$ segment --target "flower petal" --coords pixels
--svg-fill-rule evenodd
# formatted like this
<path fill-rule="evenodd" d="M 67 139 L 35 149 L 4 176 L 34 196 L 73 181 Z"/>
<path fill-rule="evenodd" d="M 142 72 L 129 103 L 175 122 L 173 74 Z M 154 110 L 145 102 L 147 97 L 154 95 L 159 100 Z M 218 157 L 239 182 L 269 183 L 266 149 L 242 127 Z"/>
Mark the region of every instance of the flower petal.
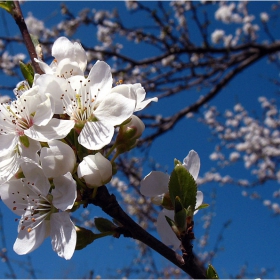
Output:
<path fill-rule="evenodd" d="M 41 126 L 47 125 L 47 124 L 51 119 L 54 113 L 54 102 L 51 101 L 51 97 L 48 93 L 48 95 L 46 95 L 46 100 L 37 106 L 35 115 L 33 118 L 34 125 L 35 124 Z"/>
<path fill-rule="evenodd" d="M 53 180 L 55 187 L 52 191 L 53 198 L 52 202 L 55 207 L 60 210 L 63 211 L 67 210 L 72 208 L 76 199 L 77 195 L 76 186 L 76 182 L 72 177 L 71 173 L 69 171 L 67 174 L 54 178 Z"/>
<path fill-rule="evenodd" d="M 174 211 L 163 209 L 159 214 L 157 220 L 157 230 L 159 235 L 160 235 L 162 242 L 168 246 L 173 246 L 174 250 L 178 249 L 180 246 L 180 241 L 175 234 L 166 220 L 165 216 L 167 216 L 173 220 L 174 220 Z"/>
<path fill-rule="evenodd" d="M 119 125 L 133 114 L 135 106 L 135 100 L 126 97 L 118 93 L 112 93 L 109 95 L 105 97 L 94 112 L 95 118 L 96 116 L 99 121 L 104 121 L 112 125 L 112 126 Z"/>
<path fill-rule="evenodd" d="M 40 142 L 34 140 L 30 138 L 28 139 L 29 145 L 28 147 L 24 146 L 20 141 L 18 146 L 20 153 L 20 154 L 22 157 L 26 157 L 38 163 L 39 161 L 39 157 L 38 152 L 41 148 Z"/>
<path fill-rule="evenodd" d="M 0 152 L 1 156 L 3 156 L 8 153 L 9 153 L 14 150 L 14 149 L 18 142 L 18 136 L 15 134 L 9 134 L 3 135 L 5 134 L 1 135 L 0 136 L 0 144 L 1 142 L 0 148 Z"/>
<path fill-rule="evenodd" d="M 183 165 L 189 172 L 193 177 L 195 181 L 197 179 L 200 168 L 200 159 L 197 153 L 193 150 L 191 150 L 188 155 L 183 161 Z"/>
<path fill-rule="evenodd" d="M 72 43 L 68 38 L 64 37 L 59 37 L 54 43 L 52 49 L 52 56 L 55 57 L 58 62 L 59 62 L 65 58 L 68 58 L 78 63 L 81 70 L 84 71 L 86 67 L 87 63 L 87 58 L 86 53 L 82 46 L 78 42 Z"/>
<path fill-rule="evenodd" d="M 83 128 L 78 138 L 78 142 L 82 145 L 88 149 L 93 150 L 98 150 L 102 148 L 106 145 L 110 143 L 113 137 L 114 131 L 114 127 L 103 122 L 99 121 L 95 122 L 87 122 Z"/>
<path fill-rule="evenodd" d="M 153 101 L 156 102 L 158 101 L 158 98 L 156 97 L 152 98 L 151 98 L 143 101 L 139 103 L 138 102 L 135 109 L 135 113 L 137 111 L 139 111 L 143 109 L 150 103 Z"/>
<path fill-rule="evenodd" d="M 28 232 L 26 228 L 25 229 L 21 229 L 19 224 L 19 231 L 18 236 L 14 244 L 13 248 L 16 253 L 20 255 L 23 255 L 31 252 L 38 248 L 43 242 L 46 237 L 47 228 L 47 224 L 44 220 L 40 225 Z"/>
<path fill-rule="evenodd" d="M 74 75 L 83 75 L 84 73 L 83 69 L 82 71 L 79 64 L 75 61 L 70 61 L 72 60 L 68 58 L 64 58 L 66 59 L 61 60 L 57 66 L 56 69 L 56 75 L 64 78 L 68 78 Z"/>
<path fill-rule="evenodd" d="M 42 142 L 47 142 L 51 140 L 57 139 L 61 139 L 67 136 L 67 135 L 74 126 L 75 124 L 76 123 L 72 120 L 62 120 L 53 118 L 50 121 L 46 126 L 38 126 L 34 125 L 27 130 L 24 131 L 25 135 L 35 140 Z"/>
<path fill-rule="evenodd" d="M 53 72 L 52 68 L 47 64 L 41 60 L 36 58 L 33 59 L 39 64 L 39 65 L 42 71 L 47 74 L 52 74 Z"/>
<path fill-rule="evenodd" d="M 139 185 L 141 185 L 140 190 L 141 194 L 142 194 L 149 197 L 153 197 L 168 192 L 168 189 L 169 175 L 165 173 L 158 171 L 153 171 L 146 175 Z"/>
<path fill-rule="evenodd" d="M 0 184 L 4 183 L 15 175 L 19 168 L 19 157 L 17 152 L 13 150 L 13 151 L 0 157 Z"/>
<path fill-rule="evenodd" d="M 111 69 L 109 65 L 103 61 L 97 61 L 92 67 L 88 76 L 88 80 L 92 81 L 91 82 L 90 85 L 90 92 L 93 99 L 95 95 L 97 98 L 96 102 L 99 103 L 104 97 L 105 96 L 110 93 L 112 86 L 113 81 L 111 71 Z"/>
<path fill-rule="evenodd" d="M 53 250 L 58 254 L 58 256 L 65 258 L 67 260 L 71 259 L 72 256 L 75 250 L 76 242 L 77 235 L 76 234 L 75 226 L 71 220 L 70 218 L 70 214 L 67 212 L 59 212 L 51 215 L 50 219 L 51 229 L 50 234 L 52 246 Z"/>
<path fill-rule="evenodd" d="M 46 177 L 51 178 L 63 175 L 68 172 L 72 172 L 74 168 L 76 161 L 76 157 L 74 152 L 72 148 L 68 145 L 58 140 L 53 140 L 48 142 L 49 148 L 45 147 L 41 148 L 40 158 L 42 167 Z"/>
<path fill-rule="evenodd" d="M 22 204 L 22 199 L 27 193 L 27 192 L 26 188 L 23 188 L 23 183 L 19 180 L 9 180 L 9 181 L 1 185 L 0 192 L 1 199 L 7 207 L 11 210 L 16 214 L 20 216 L 26 212 L 22 209 L 25 207 L 15 207 L 15 204 Z"/>
<path fill-rule="evenodd" d="M 27 181 L 31 182 L 32 187 L 32 190 L 37 194 L 39 193 L 44 195 L 45 196 L 47 195 L 51 186 L 50 185 L 48 178 L 46 178 L 42 169 L 36 162 L 34 162 L 27 158 L 23 158 L 21 163 L 20 165 Z"/>
<path fill-rule="evenodd" d="M 201 191 L 197 191 L 196 199 L 196 203 L 195 208 L 197 208 L 202 204 L 203 200 L 203 193 Z M 199 211 L 197 210 L 193 212 L 195 213 L 193 214 L 195 214 Z"/>
<path fill-rule="evenodd" d="M 54 113 L 57 114 L 63 114 L 64 112 L 63 107 L 63 103 L 61 98 L 64 93 L 65 95 L 65 90 L 69 88 L 69 85 L 67 84 L 67 80 L 50 74 L 43 74 L 45 75 L 41 75 L 36 79 L 35 84 L 39 86 L 39 93 L 42 95 L 46 93 L 48 93 L 51 95 L 54 102 Z"/>

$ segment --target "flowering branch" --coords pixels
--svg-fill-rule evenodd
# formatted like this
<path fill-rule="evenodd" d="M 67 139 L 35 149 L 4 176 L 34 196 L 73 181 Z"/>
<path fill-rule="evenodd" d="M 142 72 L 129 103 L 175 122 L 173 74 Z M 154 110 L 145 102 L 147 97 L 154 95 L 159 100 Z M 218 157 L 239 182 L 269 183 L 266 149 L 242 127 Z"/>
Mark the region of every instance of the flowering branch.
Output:
<path fill-rule="evenodd" d="M 121 223 L 123 225 L 122 232 L 125 232 L 124 236 L 131 237 L 144 243 L 150 247 L 170 261 L 181 269 L 187 273 L 192 277 L 196 279 L 206 279 L 206 274 L 205 269 L 201 267 L 193 256 L 187 260 L 168 247 L 148 233 L 128 216 L 123 210 L 118 203 L 115 196 L 109 193 L 106 187 L 104 186 L 99 187 L 96 197 L 92 200 L 89 200 L 88 202 L 100 207 L 104 212 Z"/>

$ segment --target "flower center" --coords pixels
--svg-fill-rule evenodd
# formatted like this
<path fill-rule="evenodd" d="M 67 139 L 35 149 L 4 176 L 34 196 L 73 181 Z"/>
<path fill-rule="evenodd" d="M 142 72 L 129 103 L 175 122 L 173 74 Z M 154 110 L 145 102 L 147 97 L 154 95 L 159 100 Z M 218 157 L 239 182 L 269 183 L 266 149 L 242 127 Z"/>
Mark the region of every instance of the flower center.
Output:
<path fill-rule="evenodd" d="M 72 82 L 68 80 L 69 87 L 65 90 L 65 94 L 62 94 L 61 99 L 62 99 L 64 112 L 69 116 L 71 120 L 75 120 L 75 121 L 78 126 L 82 126 L 88 121 L 95 121 L 94 113 L 96 106 L 95 102 L 97 94 L 93 96 L 89 91 L 90 80 L 83 79 L 85 80 L 73 81 Z"/>
<path fill-rule="evenodd" d="M 30 113 L 27 106 L 25 106 L 26 101 L 27 100 L 23 98 L 15 101 L 10 104 L 4 104 L 2 103 L 0 107 L 0 133 L 3 134 L 8 134 L 17 133 L 19 136 L 24 135 L 24 130 L 28 129 L 29 128 L 33 125 L 33 118 L 34 114 Z"/>

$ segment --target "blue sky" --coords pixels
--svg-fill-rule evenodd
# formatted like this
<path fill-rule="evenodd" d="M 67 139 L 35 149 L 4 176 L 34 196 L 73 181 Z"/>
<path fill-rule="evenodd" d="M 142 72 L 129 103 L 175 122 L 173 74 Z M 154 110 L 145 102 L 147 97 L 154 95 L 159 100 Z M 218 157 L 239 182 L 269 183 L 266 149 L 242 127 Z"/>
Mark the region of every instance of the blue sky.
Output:
<path fill-rule="evenodd" d="M 221 277 L 229 277 L 236 274 L 245 263 L 249 264 L 248 271 L 257 272 L 263 267 L 276 269 L 268 277 L 273 278 L 280 277 L 278 256 L 280 247 L 279 236 L 279 217 L 273 217 L 271 212 L 264 208 L 259 201 L 253 201 L 241 195 L 242 189 L 232 185 L 220 186 L 215 183 L 201 186 L 207 200 L 204 202 L 210 202 L 209 196 L 215 188 L 217 195 L 215 210 L 216 215 L 211 225 L 209 249 L 212 249 L 223 224 L 230 219 L 232 220 L 230 227 L 225 231 L 222 243 L 224 251 L 219 253 L 213 264 Z M 36 270 L 35 272 L 38 278 L 78 278 L 84 276 L 86 271 L 93 269 L 95 275 L 99 274 L 103 277 L 119 277 L 115 274 L 114 269 L 129 265 L 132 259 L 132 255 L 137 253 L 129 249 L 130 253 L 122 254 L 123 247 L 133 247 L 133 241 L 124 238 L 114 239 L 109 237 L 95 242 L 84 250 L 75 252 L 74 256 L 70 262 L 61 259 L 52 251 L 49 239 L 38 249 L 30 254 L 31 260 Z M 172 170 L 174 157 L 182 160 L 192 148 L 197 151 L 201 159 L 201 175 L 208 171 L 214 164 L 209 158 L 209 154 L 213 151 L 216 141 L 209 141 L 211 136 L 207 127 L 196 123 L 195 119 L 184 119 L 179 122 L 172 131 L 154 141 L 149 154 L 170 173 Z M 237 99 L 250 112 L 260 112 L 260 106 L 257 100 L 258 96 L 263 95 L 269 97 L 278 98 L 279 89 L 266 79 L 270 77 L 277 78 L 279 73 L 267 63 L 265 58 L 234 79 L 210 104 L 215 104 L 222 113 L 226 109 L 232 109 Z M 13 261 L 19 277 L 24 278 L 29 276 L 20 262 L 27 261 L 26 257 L 17 256 L 12 250 L 12 246 L 16 237 L 16 225 L 13 214 L 6 210 L 4 205 L 0 203 L 0 208 L 4 218 L 4 228 L 9 256 Z M 25 16 L 30 9 L 35 17 L 45 20 L 48 27 L 60 21 L 59 8 L 60 2 L 27 2 L 22 7 Z M 131 26 L 139 24 L 140 17 L 135 17 L 127 13 L 124 3 L 119 1 L 113 2 L 74 2 L 66 2 L 72 11 L 78 11 L 84 7 L 112 10 L 115 6 L 125 16 Z M 159 113 L 176 111 L 182 101 L 182 97 L 180 94 L 171 105 L 168 99 L 153 104 L 147 109 Z M 279 190 L 279 185 L 275 182 L 266 184 L 258 188 L 259 193 L 269 198 L 274 190 Z M 256 11 L 256 16 L 264 10 L 269 11 L 271 1 L 251 2 L 249 7 Z M 245 178 L 250 176 L 249 171 L 244 170 L 243 166 L 238 165 L 229 170 L 230 175 Z M 82 29 L 79 38 L 86 46 L 94 45 L 96 39 L 87 35 L 86 30 Z M 4 14 L 9 28 L 9 35 L 18 34 L 17 28 L 8 15 Z M 197 225 L 195 233 L 198 238 L 204 231 L 200 228 L 203 213 L 197 213 L 196 218 Z M 13 85 L 15 80 L 9 80 L 0 74 L 1 85 Z M 4 278 L 7 271 L 5 264 L 0 263 L 0 277 Z M 213 28 L 224 28 L 221 23 L 213 24 Z M 165 262 L 162 258 L 157 256 L 158 265 Z M 127 47 L 128 56 L 134 52 L 132 48 Z M 95 215 L 105 216 L 99 211 L 94 209 Z M 6 31 L 1 28 L 0 35 L 7 35 Z M 145 2 L 152 6 L 154 2 Z M 55 9 L 58 13 L 51 14 Z"/>

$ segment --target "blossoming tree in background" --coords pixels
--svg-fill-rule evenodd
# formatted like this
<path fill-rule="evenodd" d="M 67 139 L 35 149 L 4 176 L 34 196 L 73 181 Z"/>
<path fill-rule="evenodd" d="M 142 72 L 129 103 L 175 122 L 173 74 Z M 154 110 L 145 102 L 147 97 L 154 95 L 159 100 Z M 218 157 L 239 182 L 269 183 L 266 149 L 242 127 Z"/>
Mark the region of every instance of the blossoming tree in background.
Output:
<path fill-rule="evenodd" d="M 197 254 L 193 248 L 195 237 L 203 250 L 208 241 L 210 224 L 213 217 L 213 203 L 208 207 L 203 188 L 197 186 L 211 182 L 236 185 L 247 188 L 273 181 L 279 181 L 279 116 L 276 102 L 263 97 L 259 98 L 265 116 L 263 120 L 255 119 L 239 102 L 222 116 L 214 105 L 209 103 L 240 73 L 265 57 L 270 61 L 271 67 L 278 66 L 278 54 L 280 45 L 271 30 L 278 22 L 279 5 L 271 2 L 271 15 L 264 10 L 258 15 L 251 14 L 248 3 L 175 1 L 167 2 L 149 2 L 127 1 L 126 6 L 132 16 L 149 16 L 149 27 L 138 25 L 131 28 L 117 11 L 103 11 L 85 9 L 76 15 L 65 4 L 61 4 L 62 21 L 52 28 L 30 14 L 24 19 L 18 2 L 1 1 L 0 6 L 10 14 L 19 27 L 22 37 L 1 37 L 1 72 L 11 76 L 19 76 L 14 85 L 6 85 L 1 81 L 0 87 L 9 97 L 3 94 L 0 109 L 0 193 L 3 203 L 19 217 L 18 234 L 13 249 L 20 256 L 39 249 L 46 237 L 50 237 L 52 249 L 62 258 L 70 260 L 77 250 L 95 246 L 94 240 L 109 236 L 116 237 L 124 236 L 135 240 L 147 272 L 144 277 L 185 277 L 184 273 L 194 278 L 218 278 L 217 274 L 211 263 L 219 249 L 219 236 L 214 250 Z M 171 173 L 157 165 L 149 164 L 150 172 L 142 172 L 148 161 L 145 155 L 154 140 L 168 133 L 185 117 L 195 117 L 198 112 L 197 120 L 208 126 L 217 142 L 215 149 L 210 155 L 210 159 L 218 163 L 216 167 L 198 177 L 201 157 L 187 142 L 189 153 L 181 162 L 175 158 Z M 217 171 L 242 162 L 247 169 L 252 169 L 252 181 Z M 174 265 L 159 274 L 150 258 L 150 247 Z M 82 37 L 78 39 L 79 27 L 92 26 L 96 28 L 97 44 L 85 43 Z M 278 203 L 244 189 L 242 195 L 259 199 L 276 215 L 280 213 Z M 199 211 L 205 214 L 205 235 L 200 238 L 195 234 L 197 222 L 195 214 Z M 29 56 L 19 53 L 12 56 L 8 51 L 10 44 L 24 43 Z M 129 45 L 141 45 L 139 53 L 129 55 L 122 43 L 125 39 Z M 160 114 L 156 107 L 167 98 L 176 100 L 179 95 L 180 100 L 176 108 L 168 101 Z M 98 207 L 111 218 L 95 217 L 94 211 L 87 210 L 91 204 Z M 169 145 L 176 145 L 179 137 L 187 140 L 191 131 L 186 129 L 186 134 L 174 135 Z M 14 276 L 7 253 L 3 253 L 3 258 L 8 264 L 10 275 Z M 156 225 L 160 240 L 150 235 Z M 199 94 L 184 97 L 195 89 Z M 219 22 L 219 27 L 214 29 L 211 22 Z M 275 200 L 280 194 L 276 189 L 273 194 Z M 263 272 L 257 272 L 256 276 L 261 277 Z"/>

